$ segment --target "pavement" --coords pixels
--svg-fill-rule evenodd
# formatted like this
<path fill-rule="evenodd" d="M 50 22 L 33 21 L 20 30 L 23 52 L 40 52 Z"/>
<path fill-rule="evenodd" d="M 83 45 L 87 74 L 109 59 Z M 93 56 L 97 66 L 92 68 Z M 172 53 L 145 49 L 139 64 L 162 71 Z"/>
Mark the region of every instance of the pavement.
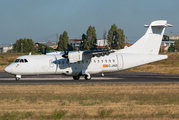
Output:
<path fill-rule="evenodd" d="M 72 80 L 74 79 L 70 76 L 58 75 L 40 75 L 26 76 L 22 76 L 22 78 L 18 81 L 15 80 L 14 75 L 9 74 L 3 71 L 0 71 L 0 84 L 6 85 L 10 85 L 29 84 L 88 84 L 93 83 L 91 84 L 98 83 L 178 83 L 179 81 L 179 75 L 177 74 L 166 74 L 156 73 L 138 72 L 120 72 L 104 73 L 104 77 L 103 78 L 101 74 L 98 74 L 92 75 L 92 79 L 90 80 L 85 80 L 83 76 L 79 78 L 81 79 L 79 80 Z"/>

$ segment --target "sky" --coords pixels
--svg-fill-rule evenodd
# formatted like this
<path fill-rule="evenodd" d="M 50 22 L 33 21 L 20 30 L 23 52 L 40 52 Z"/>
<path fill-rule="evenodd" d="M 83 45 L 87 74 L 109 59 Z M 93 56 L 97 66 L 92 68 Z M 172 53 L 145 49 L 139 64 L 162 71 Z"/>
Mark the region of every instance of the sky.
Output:
<path fill-rule="evenodd" d="M 151 22 L 157 20 L 167 20 L 168 23 L 174 25 L 174 27 L 166 28 L 165 34 L 170 34 L 172 30 L 172 34 L 179 34 L 179 0 L 0 0 L 0 46 L 14 44 L 18 39 L 23 38 L 29 38 L 36 42 L 43 42 L 47 41 L 56 42 L 56 34 L 57 32 L 59 37 L 64 31 L 68 32 L 69 39 L 81 39 L 82 34 L 86 34 L 87 29 L 90 25 L 95 27 L 97 36 L 97 39 L 102 39 L 104 30 L 105 28 L 108 34 L 108 31 L 111 27 L 111 25 L 116 24 L 117 27 L 123 29 L 128 42 L 133 43 L 137 41 L 141 37 L 144 35 L 147 29 L 143 27 L 145 24 L 150 25 Z"/>

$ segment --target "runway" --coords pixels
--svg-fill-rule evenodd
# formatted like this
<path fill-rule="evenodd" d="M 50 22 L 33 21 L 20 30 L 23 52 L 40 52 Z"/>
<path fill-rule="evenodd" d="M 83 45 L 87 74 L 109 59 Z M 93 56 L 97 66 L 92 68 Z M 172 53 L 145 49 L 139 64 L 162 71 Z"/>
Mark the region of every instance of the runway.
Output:
<path fill-rule="evenodd" d="M 163 74 L 155 73 L 137 72 L 119 72 L 109 73 L 105 73 L 105 76 L 103 77 L 99 74 L 92 75 L 92 79 L 90 80 L 85 80 L 82 75 L 82 78 L 81 76 L 80 80 L 73 80 L 71 76 L 57 75 L 42 75 L 36 76 L 38 75 L 30 76 L 22 76 L 22 77 L 19 82 L 15 80 L 14 75 L 11 75 L 3 71 L 0 71 L 0 84 L 12 85 L 27 84 L 77 84 L 102 83 L 178 83 L 179 81 L 179 75 L 173 74 Z"/>

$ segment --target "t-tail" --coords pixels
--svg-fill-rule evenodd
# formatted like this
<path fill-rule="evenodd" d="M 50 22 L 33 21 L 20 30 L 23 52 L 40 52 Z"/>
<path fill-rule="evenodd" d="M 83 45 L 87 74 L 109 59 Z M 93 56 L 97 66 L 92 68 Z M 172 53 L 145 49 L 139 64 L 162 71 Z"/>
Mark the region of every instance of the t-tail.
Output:
<path fill-rule="evenodd" d="M 167 55 L 158 55 L 160 48 L 161 43 L 165 29 L 165 27 L 171 27 L 173 26 L 169 24 L 168 25 L 166 20 L 156 20 L 158 21 L 153 21 L 150 25 L 150 26 L 146 25 L 144 26 L 149 28 L 148 29 L 143 37 L 142 37 L 135 43 L 131 46 L 125 49 L 122 49 L 115 52 L 118 53 L 122 56 L 124 62 L 123 67 L 123 69 L 127 69 L 138 66 L 146 64 L 157 61 L 165 59 L 169 58 L 168 57 Z"/>
<path fill-rule="evenodd" d="M 149 28 L 148 29 L 143 37 L 142 37 L 135 43 L 131 46 L 125 49 L 120 50 L 117 52 L 124 53 L 129 53 L 146 54 L 157 55 L 159 52 L 160 47 L 162 39 L 165 29 L 165 27 L 172 27 L 172 25 L 171 24 L 167 24 L 167 21 L 165 20 L 156 20 L 158 21 L 153 21 L 150 25 L 150 26 L 146 25 L 144 26 Z"/>

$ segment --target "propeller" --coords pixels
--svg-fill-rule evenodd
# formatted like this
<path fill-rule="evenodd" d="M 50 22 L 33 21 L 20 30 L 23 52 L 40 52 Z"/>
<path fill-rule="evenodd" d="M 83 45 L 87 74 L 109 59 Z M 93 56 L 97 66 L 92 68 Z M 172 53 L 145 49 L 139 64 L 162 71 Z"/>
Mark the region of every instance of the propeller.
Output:
<path fill-rule="evenodd" d="M 66 50 L 64 50 L 64 55 L 63 53 L 62 57 L 67 58 L 68 58 L 68 55 L 69 51 L 66 52 Z"/>

